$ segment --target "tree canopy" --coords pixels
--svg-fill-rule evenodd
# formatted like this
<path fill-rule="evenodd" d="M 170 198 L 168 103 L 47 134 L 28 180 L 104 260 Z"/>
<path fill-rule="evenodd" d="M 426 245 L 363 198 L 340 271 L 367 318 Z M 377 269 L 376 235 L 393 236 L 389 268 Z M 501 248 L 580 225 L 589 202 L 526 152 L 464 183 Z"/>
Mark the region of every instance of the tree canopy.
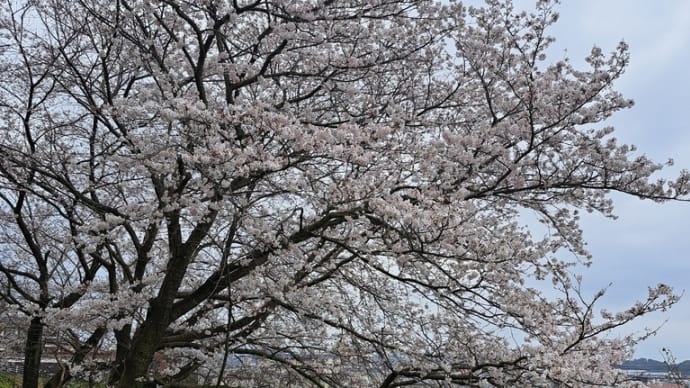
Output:
<path fill-rule="evenodd" d="M 75 377 L 92 376 L 123 388 L 141 381 L 173 382 L 195 373 L 208 383 L 246 386 L 391 387 L 403 385 L 529 387 L 552 383 L 575 387 L 625 383 L 615 368 L 649 332 L 612 337 L 608 332 L 642 315 L 671 306 L 678 298 L 667 285 L 651 287 L 647 298 L 620 312 L 597 311 L 595 303 L 603 294 L 583 295 L 575 266 L 591 262 L 579 226 L 579 210 L 612 216 L 611 191 L 658 201 L 688 198 L 688 172 L 671 181 L 649 179 L 661 166 L 616 140 L 602 121 L 633 103 L 612 88 L 630 60 L 624 42 L 609 54 L 594 46 L 583 70 L 565 60 L 550 61 L 545 54 L 553 39 L 546 29 L 556 21 L 555 1 L 539 0 L 532 12 L 515 11 L 510 1 L 488 0 L 484 6 L 405 0 L 112 0 L 3 0 L 0 21 L 0 298 L 26 321 L 24 387 L 37 386 L 40 358 L 59 357 L 61 369 L 48 383 L 55 388 Z M 548 230 L 542 237 L 526 226 L 525 214 L 538 218 Z M 558 296 L 534 286 L 539 281 L 556 289 Z M 55 344 L 53 355 L 45 349 L 46 338 Z"/>

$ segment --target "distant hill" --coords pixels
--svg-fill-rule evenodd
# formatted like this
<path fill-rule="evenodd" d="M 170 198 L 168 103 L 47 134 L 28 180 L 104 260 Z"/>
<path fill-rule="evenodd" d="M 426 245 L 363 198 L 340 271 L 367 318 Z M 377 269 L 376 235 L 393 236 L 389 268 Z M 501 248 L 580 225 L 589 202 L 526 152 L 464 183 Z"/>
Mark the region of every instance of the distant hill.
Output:
<path fill-rule="evenodd" d="M 669 367 L 665 362 L 651 359 L 642 358 L 626 361 L 618 368 L 625 370 L 644 370 L 650 372 L 656 372 L 663 373 L 669 371 Z M 686 360 L 670 368 L 679 372 L 684 376 L 690 376 L 690 360 Z"/>

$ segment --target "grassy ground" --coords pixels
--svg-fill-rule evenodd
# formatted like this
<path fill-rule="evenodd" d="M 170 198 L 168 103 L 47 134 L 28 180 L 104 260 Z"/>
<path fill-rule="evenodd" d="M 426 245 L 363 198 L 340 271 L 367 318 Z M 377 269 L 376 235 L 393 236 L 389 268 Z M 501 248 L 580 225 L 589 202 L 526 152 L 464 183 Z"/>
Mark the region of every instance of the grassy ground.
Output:
<path fill-rule="evenodd" d="M 21 377 L 17 375 L 13 375 L 0 373 L 0 388 L 14 388 L 21 387 Z"/>
<path fill-rule="evenodd" d="M 0 388 L 20 388 L 22 379 L 20 375 L 14 375 L 10 374 L 0 373 Z M 74 381 L 67 384 L 65 388 L 89 388 L 88 382 Z M 103 388 L 106 386 L 103 384 L 95 384 L 92 388 Z M 39 385 L 43 385 L 46 379 L 42 379 Z"/>

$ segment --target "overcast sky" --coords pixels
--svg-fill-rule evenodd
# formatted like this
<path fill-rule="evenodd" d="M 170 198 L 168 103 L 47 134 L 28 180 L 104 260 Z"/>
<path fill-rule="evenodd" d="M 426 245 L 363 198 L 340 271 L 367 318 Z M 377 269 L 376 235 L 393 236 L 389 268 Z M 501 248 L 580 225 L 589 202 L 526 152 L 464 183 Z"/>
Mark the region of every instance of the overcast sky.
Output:
<path fill-rule="evenodd" d="M 607 122 L 616 127 L 615 136 L 623 143 L 635 144 L 641 152 L 660 162 L 673 158 L 677 164 L 661 175 L 669 177 L 682 168 L 690 169 L 690 23 L 690 0 L 564 0 L 559 7 L 560 19 L 550 32 L 556 38 L 551 59 L 559 59 L 565 55 L 575 64 L 580 64 L 594 44 L 611 52 L 622 38 L 630 45 L 631 65 L 617 85 L 617 89 L 636 102 L 632 109 L 618 113 Z M 685 291 L 685 297 L 668 313 L 654 315 L 630 325 L 629 329 L 658 326 L 666 322 L 657 335 L 639 346 L 636 356 L 661 359 L 661 347 L 669 348 L 678 360 L 690 359 L 690 230 L 690 203 L 675 203 L 659 204 L 621 196 L 614 196 L 618 220 L 612 221 L 596 215 L 583 218 L 583 226 L 594 260 L 593 266 L 584 272 L 585 285 L 592 294 L 598 289 L 612 283 L 601 307 L 613 309 L 626 307 L 637 299 L 645 297 L 647 286 L 662 282 L 670 285 L 680 292 Z M 534 2 L 519 1 L 520 6 Z"/>

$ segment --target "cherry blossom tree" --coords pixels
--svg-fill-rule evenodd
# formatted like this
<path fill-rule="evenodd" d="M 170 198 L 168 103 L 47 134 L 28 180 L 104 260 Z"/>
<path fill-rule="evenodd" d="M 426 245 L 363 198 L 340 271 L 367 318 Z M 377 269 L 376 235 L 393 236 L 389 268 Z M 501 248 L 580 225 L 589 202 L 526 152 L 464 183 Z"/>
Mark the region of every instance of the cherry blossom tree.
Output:
<path fill-rule="evenodd" d="M 53 171 L 68 171 L 69 148 L 80 145 L 69 138 L 76 128 L 60 117 L 64 114 L 60 106 L 69 107 L 73 102 L 65 100 L 58 94 L 60 71 L 51 64 L 52 58 L 45 41 L 31 27 L 37 23 L 30 18 L 37 16 L 29 6 L 7 1 L 3 6 L 0 20 L 3 36 L 0 89 L 0 109 L 2 113 L 2 156 L 9 159 L 0 165 L 0 256 L 0 284 L 2 288 L 0 296 L 4 306 L 3 319 L 7 322 L 13 321 L 25 336 L 23 340 L 24 355 L 23 386 L 38 386 L 40 361 L 49 355 L 43 353 L 45 342 L 55 342 L 61 336 L 76 335 L 70 331 L 55 332 L 56 322 L 46 331 L 46 312 L 52 309 L 62 310 L 74 308 L 104 265 L 103 249 L 88 251 L 84 245 L 76 246 L 73 241 L 84 232 L 91 233 L 93 219 L 82 211 L 83 205 L 71 195 L 62 195 L 61 188 L 47 180 L 40 164 L 51 165 Z M 105 333 L 105 328 L 98 328 L 85 342 L 73 347 L 74 361 L 80 362 Z M 21 341 L 12 334 L 15 330 L 8 333 L 7 341 Z M 27 325 L 22 325 L 22 317 L 29 321 Z M 75 326 L 73 322 L 68 322 L 67 328 Z M 98 184 L 94 176 L 90 183 Z"/>
<path fill-rule="evenodd" d="M 490 0 L 482 7 L 406 0 L 312 1 L 57 0 L 5 1 L 1 22 L 0 215 L 4 234 L 0 241 L 2 298 L 26 316 L 36 330 L 64 335 L 58 345 L 72 353 L 48 385 L 56 387 L 83 373 L 101 377 L 116 387 L 133 387 L 137 381 L 173 382 L 194 373 L 210 382 L 254 386 L 399 386 L 425 383 L 434 386 L 533 386 L 552 383 L 570 386 L 622 384 L 624 377 L 614 369 L 649 332 L 616 337 L 607 334 L 641 315 L 668 308 L 678 298 L 665 284 L 649 288 L 647 297 L 622 312 L 598 311 L 595 305 L 604 291 L 590 297 L 581 291 L 576 266 L 591 262 L 578 224 L 580 210 L 613 216 L 610 191 L 658 201 L 688 198 L 688 173 L 670 181 L 649 179 L 662 166 L 638 154 L 633 146 L 618 144 L 603 120 L 632 104 L 612 88 L 629 61 L 625 43 L 609 54 L 593 47 L 586 69 L 575 69 L 567 60 L 547 61 L 548 27 L 557 20 L 554 1 L 539 0 L 531 13 L 515 11 L 509 1 Z M 25 368 L 30 371 L 41 357 L 41 335 L 34 339 L 28 330 Z M 548 228 L 542 237 L 528 227 L 525 215 L 534 216 Z M 112 350 L 112 359 L 103 367 L 94 354 Z M 547 283 L 558 295 L 536 288 Z"/>

